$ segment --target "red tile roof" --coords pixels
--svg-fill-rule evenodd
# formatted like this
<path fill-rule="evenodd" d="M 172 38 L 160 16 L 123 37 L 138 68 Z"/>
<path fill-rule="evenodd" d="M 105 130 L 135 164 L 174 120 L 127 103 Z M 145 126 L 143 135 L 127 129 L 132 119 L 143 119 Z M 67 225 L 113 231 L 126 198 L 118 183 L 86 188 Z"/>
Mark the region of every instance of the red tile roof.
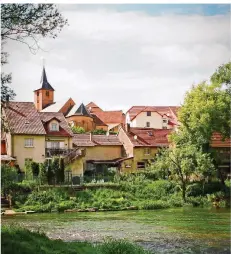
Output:
<path fill-rule="evenodd" d="M 90 103 L 86 105 L 87 109 L 92 113 L 96 112 L 103 111 L 102 109 L 93 102 L 90 102 Z"/>
<path fill-rule="evenodd" d="M 42 122 L 44 123 L 44 127 L 46 131 L 46 134 L 50 136 L 69 136 L 69 137 L 73 136 L 73 134 L 63 114 L 64 113 L 54 112 L 39 112 L 39 115 Z M 50 131 L 50 129 L 48 127 L 50 121 L 54 119 L 56 119 L 59 123 L 59 131 Z"/>
<path fill-rule="evenodd" d="M 120 124 L 118 123 L 124 124 L 125 122 L 125 117 L 122 111 L 123 110 L 118 110 L 120 111 L 109 111 L 97 112 L 93 113 L 103 122 L 107 124 L 116 123 Z"/>
<path fill-rule="evenodd" d="M 221 134 L 216 132 L 217 133 L 213 133 L 210 144 L 211 147 L 231 147 L 231 139 L 227 139 L 223 140 L 222 137 L 222 135 Z"/>
<path fill-rule="evenodd" d="M 94 135 L 92 134 L 87 133 L 89 134 L 74 134 L 73 139 L 73 144 L 77 146 L 83 147 L 96 146 L 122 146 L 122 145 L 117 136 L 118 135 L 108 135 L 110 136 L 104 135 Z M 91 135 L 91 139 L 90 136 L 90 135 Z"/>
<path fill-rule="evenodd" d="M 9 126 L 10 132 L 12 134 L 24 134 L 39 135 L 43 135 L 47 134 L 42 123 L 40 119 L 39 114 L 36 109 L 33 102 L 8 102 L 8 107 L 4 109 L 4 111 L 6 115 L 7 122 Z"/>
<path fill-rule="evenodd" d="M 163 129 L 143 128 L 130 128 L 130 130 L 127 134 L 130 140 L 135 147 L 139 146 L 143 147 L 145 146 L 149 147 L 169 146 L 168 135 L 171 134 L 172 130 L 167 129 Z M 136 140 L 135 138 L 136 136 Z"/>
<path fill-rule="evenodd" d="M 146 111 L 156 112 L 162 116 L 165 115 L 169 116 L 171 118 L 177 118 L 177 110 L 181 107 L 175 106 L 133 106 L 126 112 L 129 114 L 130 118 L 130 120 L 132 120 L 138 116 L 141 112 L 148 112 Z"/>

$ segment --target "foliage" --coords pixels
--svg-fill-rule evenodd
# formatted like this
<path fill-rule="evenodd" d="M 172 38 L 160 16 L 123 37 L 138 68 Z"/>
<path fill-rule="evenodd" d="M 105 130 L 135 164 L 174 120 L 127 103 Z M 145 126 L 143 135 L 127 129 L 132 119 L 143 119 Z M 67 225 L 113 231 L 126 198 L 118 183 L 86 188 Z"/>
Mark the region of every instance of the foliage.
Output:
<path fill-rule="evenodd" d="M 84 128 L 79 126 L 74 126 L 72 127 L 71 128 L 72 132 L 76 134 L 86 133 L 84 132 L 86 132 Z"/>
<path fill-rule="evenodd" d="M 186 200 L 186 189 L 190 181 L 190 177 L 194 175 L 201 177 L 209 172 L 213 171 L 213 165 L 211 160 L 208 154 L 205 154 L 195 146 L 186 144 L 184 145 L 178 146 L 164 150 L 158 155 L 155 162 L 153 165 L 153 171 L 158 170 L 156 171 L 163 170 L 168 172 L 170 178 L 174 180 L 180 184 L 182 191 L 182 197 L 185 202 Z"/>
<path fill-rule="evenodd" d="M 158 209 L 169 208 L 170 206 L 168 202 L 166 201 L 156 200 L 154 201 L 150 200 L 146 200 L 148 201 L 144 201 L 140 203 L 140 207 L 141 209 L 150 210 Z"/>
<path fill-rule="evenodd" d="M 35 54 L 40 47 L 38 42 L 41 37 L 49 37 L 56 38 L 58 34 L 67 23 L 67 21 L 59 12 L 56 6 L 52 4 L 1 4 L 1 42 L 2 46 L 1 59 L 1 64 L 3 65 L 7 63 L 8 53 L 3 50 L 3 46 L 10 40 L 16 41 L 25 44 L 29 47 L 30 51 Z M 10 74 L 5 74 L 2 71 L 1 76 L 1 100 L 6 102 L 7 98 L 12 99 L 16 96 L 14 92 L 7 84 L 11 83 L 12 78 Z"/>
<path fill-rule="evenodd" d="M 97 130 L 93 130 L 91 133 L 95 135 L 106 135 L 107 133 L 107 131 L 105 130 L 99 129 L 95 129 Z M 117 132 L 109 131 L 109 135 L 110 134 L 112 135 L 117 134 Z"/>
<path fill-rule="evenodd" d="M 4 165 L 1 165 L 1 189 L 2 193 L 6 195 L 10 193 L 11 189 L 16 185 L 17 175 L 18 175 L 17 170 L 13 167 L 6 165 L 2 164 Z"/>
<path fill-rule="evenodd" d="M 147 253 L 151 254 L 150 252 L 145 250 L 141 247 L 139 246 L 124 240 L 119 240 L 107 239 L 103 244 L 99 244 L 97 247 L 100 253 L 105 254 L 149 254 Z"/>
<path fill-rule="evenodd" d="M 219 85 L 215 84 L 210 85 L 204 82 L 194 87 L 187 93 L 182 106 L 178 114 L 178 118 L 181 123 L 180 131 L 180 135 L 175 135 L 178 137 L 183 137 L 182 144 L 186 138 L 189 142 L 194 144 L 198 146 L 208 146 L 211 139 L 211 137 L 214 132 L 218 132 L 222 134 L 224 138 L 229 137 L 230 129 L 230 120 L 231 110 L 230 106 L 231 102 L 231 97 L 229 93 Z M 174 140 L 179 144 L 179 140 Z"/>
<path fill-rule="evenodd" d="M 48 181 L 47 173 L 46 166 L 47 168 L 47 163 L 39 163 L 39 178 L 40 184 L 46 184 Z"/>
<path fill-rule="evenodd" d="M 103 243 L 96 245 L 86 242 L 64 242 L 60 240 L 52 240 L 50 239 L 42 233 L 34 232 L 29 231 L 29 230 L 16 227 L 3 226 L 1 231 L 2 235 L 1 249 L 3 254 L 29 254 L 33 253 L 50 254 L 66 254 L 64 253 L 73 254 L 79 253 L 84 254 L 92 254 L 90 253 L 99 254 L 149 254 L 149 252 L 144 250 L 139 246 L 124 240 L 107 240 Z"/>
<path fill-rule="evenodd" d="M 231 81 L 231 62 L 229 62 L 227 63 L 222 65 L 218 67 L 218 68 L 215 73 L 211 76 L 211 81 L 212 83 L 223 84 L 227 85 L 227 88 L 230 89 Z"/>

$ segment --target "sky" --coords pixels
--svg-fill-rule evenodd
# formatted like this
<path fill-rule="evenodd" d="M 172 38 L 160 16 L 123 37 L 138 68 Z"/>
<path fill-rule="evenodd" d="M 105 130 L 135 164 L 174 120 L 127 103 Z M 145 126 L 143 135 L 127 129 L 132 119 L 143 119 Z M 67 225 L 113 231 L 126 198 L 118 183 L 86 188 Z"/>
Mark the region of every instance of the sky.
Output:
<path fill-rule="evenodd" d="M 61 101 L 71 97 L 78 104 L 86 104 L 92 101 L 105 110 L 117 110 L 121 109 L 126 112 L 133 105 L 179 105 L 183 102 L 185 93 L 190 89 L 192 85 L 208 79 L 218 66 L 229 61 L 230 53 L 230 5 L 206 4 L 121 4 L 117 5 L 77 4 L 59 4 L 58 7 L 63 16 L 68 19 L 69 26 L 65 27 L 56 39 L 45 38 L 38 42 L 42 50 L 33 55 L 26 45 L 10 41 L 6 44 L 5 49 L 10 53 L 9 62 L 4 68 L 4 72 L 12 72 L 13 81 L 11 86 L 17 94 L 15 101 L 33 101 L 33 91 L 41 86 L 40 82 L 43 62 L 41 58 L 45 58 L 45 64 L 48 80 L 55 90 L 55 101 Z"/>

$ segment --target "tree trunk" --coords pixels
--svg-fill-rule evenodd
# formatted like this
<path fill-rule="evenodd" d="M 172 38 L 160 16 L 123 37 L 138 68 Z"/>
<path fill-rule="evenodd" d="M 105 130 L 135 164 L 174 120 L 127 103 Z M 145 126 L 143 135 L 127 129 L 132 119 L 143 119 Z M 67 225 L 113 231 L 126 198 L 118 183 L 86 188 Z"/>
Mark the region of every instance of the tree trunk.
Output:
<path fill-rule="evenodd" d="M 182 184 L 182 197 L 184 202 L 186 203 L 186 186 L 184 182 Z"/>

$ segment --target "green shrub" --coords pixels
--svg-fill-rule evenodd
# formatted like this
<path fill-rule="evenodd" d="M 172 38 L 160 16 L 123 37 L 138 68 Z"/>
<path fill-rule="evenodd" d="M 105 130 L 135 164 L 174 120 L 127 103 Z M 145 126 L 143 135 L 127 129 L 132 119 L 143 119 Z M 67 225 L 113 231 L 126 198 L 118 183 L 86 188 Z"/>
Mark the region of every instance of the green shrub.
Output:
<path fill-rule="evenodd" d="M 146 210 L 152 210 L 159 209 L 168 208 L 171 206 L 168 203 L 168 202 L 160 200 L 153 201 L 147 200 L 149 201 L 144 201 L 140 203 L 140 208 Z"/>
<path fill-rule="evenodd" d="M 56 208 L 58 212 L 63 212 L 64 210 L 71 209 L 75 208 L 77 206 L 76 202 L 72 200 L 67 200 L 69 201 L 62 201 L 55 206 L 55 208 Z"/>
<path fill-rule="evenodd" d="M 181 196 L 172 195 L 172 197 L 171 195 L 168 199 L 168 202 L 171 208 L 172 207 L 181 207 L 185 204 L 184 203 Z"/>
<path fill-rule="evenodd" d="M 145 250 L 141 247 L 133 243 L 123 240 L 114 240 L 110 239 L 112 240 L 106 240 L 103 244 L 99 244 L 97 247 L 99 253 L 106 254 L 149 254 L 150 252 Z"/>
<path fill-rule="evenodd" d="M 200 207 L 207 206 L 211 206 L 211 202 L 207 199 L 207 197 L 202 196 L 198 196 L 196 197 L 188 197 L 187 199 L 187 203 L 192 204 L 193 207 L 197 207 L 202 206 Z"/>

